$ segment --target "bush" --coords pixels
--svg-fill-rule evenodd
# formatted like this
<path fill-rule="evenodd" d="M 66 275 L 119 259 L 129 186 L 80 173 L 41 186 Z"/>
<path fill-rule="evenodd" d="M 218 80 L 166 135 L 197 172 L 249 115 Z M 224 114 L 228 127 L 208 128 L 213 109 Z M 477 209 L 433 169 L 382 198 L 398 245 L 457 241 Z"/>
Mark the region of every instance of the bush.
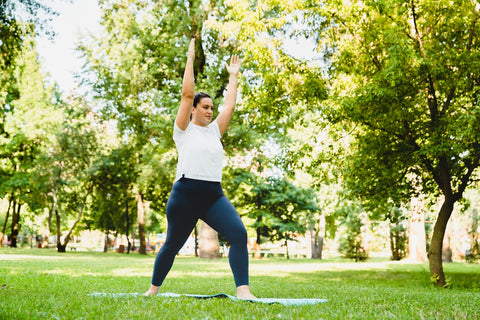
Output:
<path fill-rule="evenodd" d="M 351 212 L 347 217 L 345 221 L 345 224 L 347 228 L 347 235 L 345 239 L 341 239 L 340 242 L 339 251 L 345 258 L 352 259 L 356 261 L 365 261 L 369 258 L 369 254 L 364 245 L 363 231 L 366 227 L 362 221 L 361 214 L 357 215 L 355 212 Z"/>

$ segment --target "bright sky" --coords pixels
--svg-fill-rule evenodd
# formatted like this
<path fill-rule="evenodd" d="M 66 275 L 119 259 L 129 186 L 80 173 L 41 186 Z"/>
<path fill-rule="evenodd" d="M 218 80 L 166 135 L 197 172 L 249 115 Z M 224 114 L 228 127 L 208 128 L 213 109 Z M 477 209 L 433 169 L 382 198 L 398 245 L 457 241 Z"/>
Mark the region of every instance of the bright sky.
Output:
<path fill-rule="evenodd" d="M 75 48 L 81 36 L 90 32 L 93 33 L 99 32 L 100 28 L 99 22 L 100 18 L 100 11 L 98 7 L 97 0 L 74 0 L 70 3 L 63 1 L 52 0 L 55 4 L 55 9 L 59 12 L 59 16 L 54 17 L 51 26 L 55 31 L 56 35 L 53 40 L 43 37 L 37 39 L 37 48 L 42 66 L 43 71 L 50 74 L 50 79 L 57 82 L 62 90 L 68 93 L 76 86 L 74 78 L 74 74 L 81 71 L 82 62 Z"/>

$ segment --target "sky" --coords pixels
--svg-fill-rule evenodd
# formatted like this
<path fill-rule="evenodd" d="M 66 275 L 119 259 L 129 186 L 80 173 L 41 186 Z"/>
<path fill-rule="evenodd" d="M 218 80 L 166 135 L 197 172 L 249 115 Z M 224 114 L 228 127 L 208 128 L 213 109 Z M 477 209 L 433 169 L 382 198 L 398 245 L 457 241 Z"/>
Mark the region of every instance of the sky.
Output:
<path fill-rule="evenodd" d="M 60 15 L 52 18 L 51 26 L 57 35 L 52 40 L 44 36 L 37 39 L 37 48 L 43 72 L 50 75 L 49 79 L 57 82 L 61 89 L 65 92 L 69 92 L 78 85 L 74 79 L 74 74 L 81 71 L 82 62 L 78 54 L 75 50 L 76 45 L 79 41 L 80 35 L 84 35 L 90 32 L 94 34 L 100 32 L 100 27 L 99 22 L 101 13 L 96 0 L 74 0 L 70 3 L 63 1 L 54 0 L 54 7 Z"/>

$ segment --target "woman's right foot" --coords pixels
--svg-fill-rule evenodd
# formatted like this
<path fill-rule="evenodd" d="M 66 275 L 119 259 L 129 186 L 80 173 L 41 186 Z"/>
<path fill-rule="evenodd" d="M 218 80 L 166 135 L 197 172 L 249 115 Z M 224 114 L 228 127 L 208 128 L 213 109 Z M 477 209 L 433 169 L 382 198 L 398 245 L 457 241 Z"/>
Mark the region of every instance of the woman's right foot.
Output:
<path fill-rule="evenodd" d="M 154 295 L 158 293 L 159 287 L 152 285 L 151 285 L 150 289 L 142 295 L 145 296 L 149 296 Z"/>

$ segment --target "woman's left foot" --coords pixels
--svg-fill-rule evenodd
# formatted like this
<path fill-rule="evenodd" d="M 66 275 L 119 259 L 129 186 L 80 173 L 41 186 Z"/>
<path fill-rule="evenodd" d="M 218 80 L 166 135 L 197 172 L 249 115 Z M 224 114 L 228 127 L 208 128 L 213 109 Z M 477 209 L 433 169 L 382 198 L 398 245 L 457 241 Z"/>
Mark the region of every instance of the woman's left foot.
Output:
<path fill-rule="evenodd" d="M 256 300 L 257 298 L 252 294 L 251 293 L 248 285 L 245 285 L 237 287 L 237 298 L 244 300 Z"/>
<path fill-rule="evenodd" d="M 146 292 L 142 295 L 145 297 L 146 297 L 158 294 L 155 292 L 151 292 L 150 290 Z"/>

